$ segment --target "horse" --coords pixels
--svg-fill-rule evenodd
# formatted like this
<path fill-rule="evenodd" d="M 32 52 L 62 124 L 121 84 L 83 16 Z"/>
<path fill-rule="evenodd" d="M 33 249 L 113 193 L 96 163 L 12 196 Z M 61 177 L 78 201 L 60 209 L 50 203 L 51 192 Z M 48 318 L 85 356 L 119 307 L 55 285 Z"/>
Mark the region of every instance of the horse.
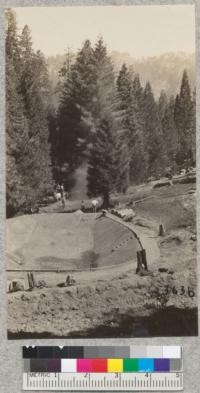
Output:
<path fill-rule="evenodd" d="M 57 202 L 60 201 L 61 201 L 62 196 L 60 192 L 55 192 L 54 195 Z"/>
<path fill-rule="evenodd" d="M 92 200 L 92 203 L 93 213 L 96 213 L 97 208 L 99 204 L 99 201 L 97 199 L 93 199 L 95 200 Z"/>

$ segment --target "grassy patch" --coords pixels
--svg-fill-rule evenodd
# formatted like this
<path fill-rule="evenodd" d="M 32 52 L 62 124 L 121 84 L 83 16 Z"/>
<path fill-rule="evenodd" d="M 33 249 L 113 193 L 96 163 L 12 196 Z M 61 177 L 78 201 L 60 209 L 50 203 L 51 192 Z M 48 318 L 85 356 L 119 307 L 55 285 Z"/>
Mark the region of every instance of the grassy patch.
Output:
<path fill-rule="evenodd" d="M 178 198 L 170 198 L 165 200 L 158 198 L 154 199 L 148 200 L 141 203 L 136 206 L 136 213 L 143 215 L 148 218 L 162 223 L 167 231 L 174 229 L 185 228 L 189 226 L 193 227 L 195 224 L 195 216 L 190 211 L 185 209 L 181 202 Z"/>

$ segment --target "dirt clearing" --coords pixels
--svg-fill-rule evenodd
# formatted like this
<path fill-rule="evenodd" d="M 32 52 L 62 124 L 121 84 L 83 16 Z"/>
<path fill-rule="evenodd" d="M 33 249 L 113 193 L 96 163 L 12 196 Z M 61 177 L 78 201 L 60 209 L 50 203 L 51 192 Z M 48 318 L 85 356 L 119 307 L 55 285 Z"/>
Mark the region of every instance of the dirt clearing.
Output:
<path fill-rule="evenodd" d="M 36 281 L 45 280 L 47 288 L 22 291 L 8 294 L 8 330 L 10 338 L 49 337 L 134 337 L 190 335 L 197 335 L 197 300 L 195 210 L 196 201 L 194 192 L 190 193 L 189 185 L 179 185 L 170 188 L 152 190 L 148 184 L 146 189 L 141 187 L 125 198 L 137 214 L 131 224 L 146 250 L 149 270 L 149 276 L 136 276 L 136 252 L 139 246 L 131 231 L 119 224 L 107 218 L 98 218 L 98 215 L 77 213 L 71 214 L 64 213 L 35 215 L 30 217 L 22 217 L 20 231 L 15 238 L 16 221 L 13 221 L 13 230 L 7 244 L 15 244 L 9 251 L 8 266 L 16 266 L 16 269 L 23 269 L 17 262 L 10 261 L 10 253 L 16 258 L 23 254 L 23 265 L 34 269 L 34 266 L 55 267 L 55 273 L 39 271 L 35 273 Z M 73 287 L 58 288 L 58 284 L 65 282 L 67 273 L 58 270 L 66 265 L 76 281 Z M 27 282 L 26 273 L 20 271 L 8 272 L 8 280 L 18 279 Z M 165 230 L 164 236 L 158 238 L 158 227 L 161 222 Z M 135 204 L 140 191 L 147 199 Z M 115 205 L 126 205 L 122 195 Z M 77 242 L 76 253 L 73 247 Z"/>

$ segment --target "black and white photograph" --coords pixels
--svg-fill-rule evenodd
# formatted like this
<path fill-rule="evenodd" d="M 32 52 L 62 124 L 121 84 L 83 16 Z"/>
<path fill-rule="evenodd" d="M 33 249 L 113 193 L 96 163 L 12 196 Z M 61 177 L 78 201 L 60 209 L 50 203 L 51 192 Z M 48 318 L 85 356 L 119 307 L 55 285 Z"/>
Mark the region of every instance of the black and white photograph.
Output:
<path fill-rule="evenodd" d="M 111 5 L 73 6 L 54 6 L 14 7 L 5 10 L 6 188 L 6 222 L 7 332 L 9 339 L 43 338 L 112 338 L 198 336 L 196 201 L 196 107 L 195 54 L 195 5 Z"/>

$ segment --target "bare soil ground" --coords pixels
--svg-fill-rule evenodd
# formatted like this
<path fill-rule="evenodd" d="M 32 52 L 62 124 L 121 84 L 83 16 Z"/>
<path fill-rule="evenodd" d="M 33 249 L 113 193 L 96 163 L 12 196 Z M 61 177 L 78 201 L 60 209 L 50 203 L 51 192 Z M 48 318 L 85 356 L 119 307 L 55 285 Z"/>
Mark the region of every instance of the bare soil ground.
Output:
<path fill-rule="evenodd" d="M 75 214 L 77 225 L 69 224 L 68 217 L 72 214 L 46 214 L 22 217 L 21 231 L 19 232 L 14 218 L 13 223 L 14 232 L 8 239 L 7 245 L 8 253 L 13 255 L 16 249 L 29 256 L 26 263 L 41 266 L 41 257 L 52 257 L 51 261 L 43 260 L 42 266 L 59 266 L 68 263 L 70 267 L 83 262 L 85 253 L 92 250 L 97 259 L 98 270 L 85 270 L 73 272 L 76 283 L 71 287 L 58 288 L 57 284 L 65 281 L 66 273 L 62 272 L 36 272 L 36 280 L 45 280 L 48 288 L 21 291 L 8 294 L 8 332 L 10 338 L 31 337 L 108 337 L 197 335 L 197 302 L 196 257 L 195 194 L 191 192 L 191 185 L 177 185 L 171 188 L 153 189 L 148 184 L 146 188 L 139 186 L 126 196 L 115 196 L 115 204 L 132 205 L 137 214 L 132 224 L 147 252 L 147 258 L 150 274 L 146 276 L 135 275 L 137 246 L 136 239 L 131 239 L 131 231 L 105 218 L 96 219 L 93 214 Z M 26 276 L 20 272 L 8 272 L 8 280 L 17 279 L 24 280 Z M 61 247 L 56 257 L 62 259 L 62 263 L 57 261 L 54 254 L 55 245 L 49 243 L 54 241 L 53 233 L 58 230 L 55 243 Z M 42 220 L 43 226 L 39 234 L 35 235 L 35 220 Z M 157 237 L 159 222 L 164 225 L 165 233 L 163 237 Z M 8 266 L 23 268 L 9 257 Z M 26 218 L 32 236 L 24 230 Z M 78 245 L 75 255 L 72 250 L 77 239 Z M 54 228 L 51 224 L 58 215 L 58 221 Z M 147 198 L 145 201 L 134 203 L 140 199 Z M 79 221 L 82 216 L 88 221 Z M 29 251 L 33 239 L 33 250 Z M 23 238 L 23 231 L 27 233 Z M 65 253 L 69 250 L 67 258 Z M 44 236 L 45 246 L 42 241 Z"/>
<path fill-rule="evenodd" d="M 89 269 L 95 255 L 96 268 L 108 267 L 112 265 L 122 264 L 135 258 L 139 245 L 137 241 L 128 229 L 117 223 L 106 218 L 98 218 L 99 214 L 84 214 L 79 211 L 74 213 L 64 214 L 43 214 L 28 216 L 24 216 L 8 220 L 7 225 L 7 271 L 15 270 L 14 274 L 18 274 L 16 270 L 25 271 L 37 270 L 40 271 L 49 270 L 58 272 L 63 270 L 68 271 L 85 270 Z M 16 230 L 18 225 L 19 231 Z"/>

